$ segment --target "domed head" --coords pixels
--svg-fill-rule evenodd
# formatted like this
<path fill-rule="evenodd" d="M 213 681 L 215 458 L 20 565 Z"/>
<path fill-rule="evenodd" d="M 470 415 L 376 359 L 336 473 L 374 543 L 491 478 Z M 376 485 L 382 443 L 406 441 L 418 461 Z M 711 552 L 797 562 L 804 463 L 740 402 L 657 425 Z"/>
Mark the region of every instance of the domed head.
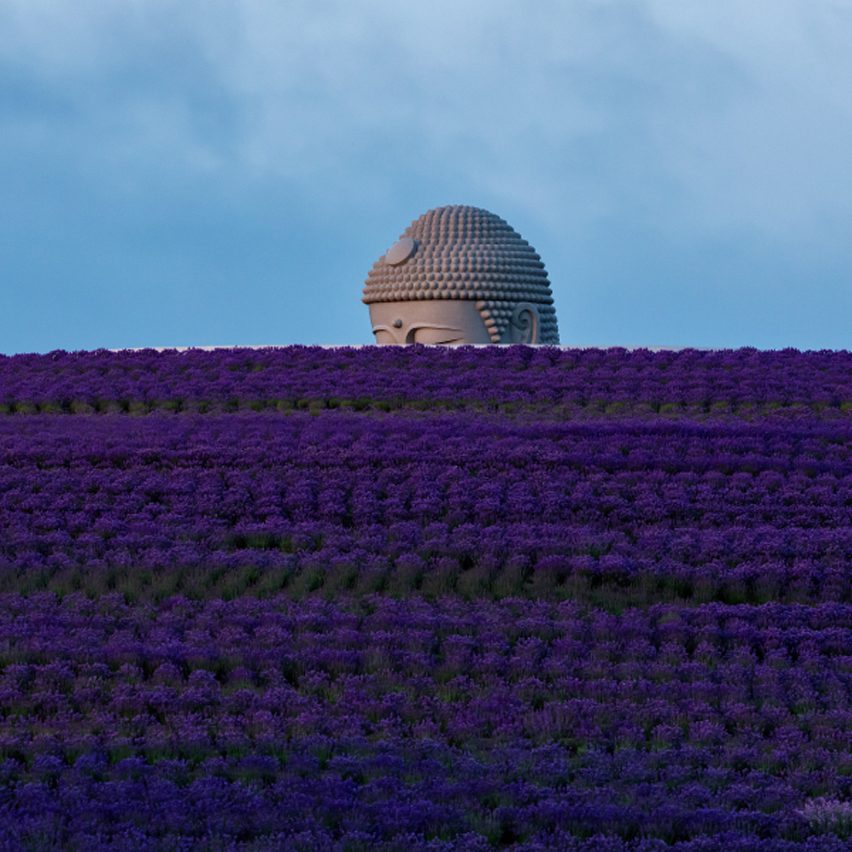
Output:
<path fill-rule="evenodd" d="M 481 208 L 455 205 L 432 209 L 411 224 L 398 241 L 374 264 L 365 283 L 362 299 L 369 307 L 373 331 L 377 344 L 555 343 L 559 344 L 558 331 L 550 286 L 544 266 L 535 250 L 501 218 Z"/>

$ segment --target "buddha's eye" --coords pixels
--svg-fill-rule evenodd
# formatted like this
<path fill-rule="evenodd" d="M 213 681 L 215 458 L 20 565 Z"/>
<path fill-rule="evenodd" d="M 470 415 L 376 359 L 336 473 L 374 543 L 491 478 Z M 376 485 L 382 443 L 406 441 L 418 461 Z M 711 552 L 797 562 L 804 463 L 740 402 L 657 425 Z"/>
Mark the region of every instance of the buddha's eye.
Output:
<path fill-rule="evenodd" d="M 377 344 L 384 345 L 391 345 L 397 343 L 393 336 L 388 330 L 380 329 L 373 332 L 375 336 Z"/>
<path fill-rule="evenodd" d="M 462 339 L 457 333 L 443 329 L 432 329 L 425 327 L 416 330 L 413 342 L 433 345 L 458 343 L 462 342 Z"/>

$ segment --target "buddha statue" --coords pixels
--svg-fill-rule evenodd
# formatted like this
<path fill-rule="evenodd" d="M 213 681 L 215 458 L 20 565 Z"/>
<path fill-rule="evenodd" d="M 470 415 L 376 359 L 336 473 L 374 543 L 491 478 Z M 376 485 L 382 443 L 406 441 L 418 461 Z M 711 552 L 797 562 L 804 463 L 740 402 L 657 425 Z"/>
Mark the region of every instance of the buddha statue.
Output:
<path fill-rule="evenodd" d="M 453 205 L 432 209 L 414 221 L 391 248 L 375 262 L 364 285 L 362 301 L 368 305 L 376 344 L 383 344 L 559 344 L 558 329 L 548 277 L 538 253 L 509 225 L 493 213 L 471 206 Z"/>

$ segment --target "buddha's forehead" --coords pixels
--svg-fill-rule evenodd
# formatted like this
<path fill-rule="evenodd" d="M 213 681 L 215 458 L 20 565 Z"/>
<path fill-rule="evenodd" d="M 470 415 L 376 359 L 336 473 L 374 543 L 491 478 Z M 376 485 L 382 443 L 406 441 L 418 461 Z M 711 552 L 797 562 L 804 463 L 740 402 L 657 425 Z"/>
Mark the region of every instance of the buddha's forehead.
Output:
<path fill-rule="evenodd" d="M 371 316 L 378 321 L 391 324 L 398 320 L 406 325 L 416 322 L 436 321 L 449 324 L 459 318 L 479 317 L 476 304 L 473 300 L 461 299 L 421 299 L 419 300 L 403 300 L 391 302 L 379 302 L 369 305 Z"/>

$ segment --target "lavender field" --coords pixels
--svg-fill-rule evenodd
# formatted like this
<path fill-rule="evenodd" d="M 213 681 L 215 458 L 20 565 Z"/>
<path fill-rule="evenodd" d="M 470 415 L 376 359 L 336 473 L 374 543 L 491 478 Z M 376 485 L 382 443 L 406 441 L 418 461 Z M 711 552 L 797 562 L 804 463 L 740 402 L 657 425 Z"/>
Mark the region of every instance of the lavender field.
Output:
<path fill-rule="evenodd" d="M 294 849 L 846 850 L 852 837 L 852 358 L 851 352 L 574 350 L 549 347 L 434 348 L 411 347 L 0 355 L 0 849 Z"/>

